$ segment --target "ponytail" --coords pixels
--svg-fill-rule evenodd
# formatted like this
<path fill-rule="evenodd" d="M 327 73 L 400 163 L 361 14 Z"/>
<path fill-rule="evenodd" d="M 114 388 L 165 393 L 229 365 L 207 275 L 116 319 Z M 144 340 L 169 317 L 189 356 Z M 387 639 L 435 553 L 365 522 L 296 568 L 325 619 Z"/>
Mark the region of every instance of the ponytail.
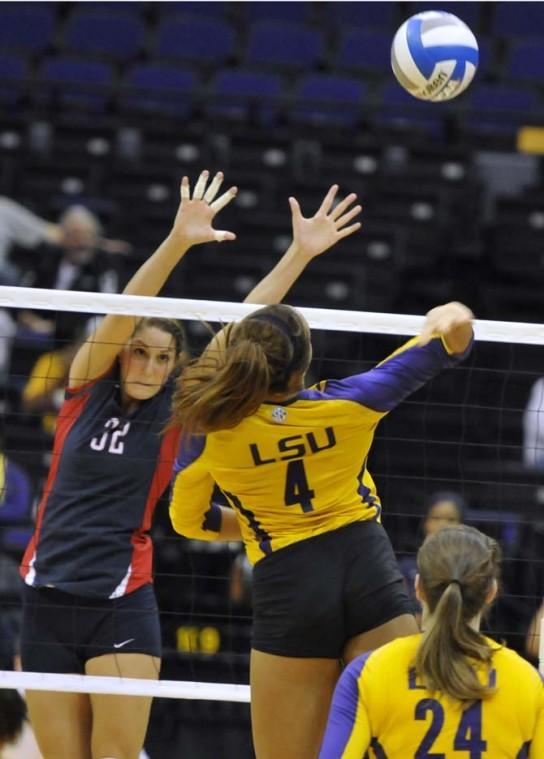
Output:
<path fill-rule="evenodd" d="M 265 352 L 259 344 L 247 340 L 243 340 L 225 350 L 224 363 L 220 364 L 210 357 L 198 359 L 187 366 L 174 397 L 174 424 L 181 424 L 186 435 L 207 433 L 216 430 L 234 427 L 246 417 L 254 413 L 266 398 L 268 393 L 270 374 Z"/>
<path fill-rule="evenodd" d="M 416 670 L 428 690 L 441 692 L 456 700 L 471 701 L 487 698 L 495 692 L 494 686 L 480 683 L 475 667 L 480 663 L 490 668 L 495 648 L 470 623 L 485 607 L 487 596 L 498 574 L 498 547 L 495 542 L 473 528 L 461 526 L 441 529 L 426 540 L 418 554 L 418 564 L 421 586 L 431 613 L 416 656 Z"/>
<path fill-rule="evenodd" d="M 311 358 L 311 348 L 309 328 L 301 316 L 291 307 L 279 304 L 260 309 L 236 324 L 230 324 L 218 335 L 200 357 L 188 365 L 180 379 L 173 400 L 173 414 L 170 425 L 181 425 L 186 435 L 208 433 L 237 426 L 244 419 L 255 412 L 270 395 L 288 393 L 291 377 L 296 372 L 305 372 Z"/>

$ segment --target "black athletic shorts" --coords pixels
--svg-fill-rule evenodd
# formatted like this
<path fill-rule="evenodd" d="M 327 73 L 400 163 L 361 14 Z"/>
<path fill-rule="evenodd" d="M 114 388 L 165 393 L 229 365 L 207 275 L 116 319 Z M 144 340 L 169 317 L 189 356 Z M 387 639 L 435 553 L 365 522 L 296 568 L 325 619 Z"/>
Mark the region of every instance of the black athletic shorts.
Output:
<path fill-rule="evenodd" d="M 390 541 L 383 527 L 375 521 L 360 521 L 321 535 L 298 542 L 269 555 L 255 565 L 253 579 L 253 606 L 254 618 L 252 646 L 255 650 L 277 655 L 299 657 L 340 658 L 345 645 L 351 638 L 381 625 L 400 615 L 413 613 L 413 606 L 407 595 Z"/>
<path fill-rule="evenodd" d="M 130 593 L 115 599 L 97 599 L 69 594 L 53 588 L 36 588 L 25 585 L 23 596 L 23 610 L 21 640 L 21 654 L 23 669 L 27 671 L 61 673 L 83 673 L 86 660 L 105 654 L 140 653 L 161 657 L 161 639 L 158 609 L 152 584 L 147 584 Z"/>

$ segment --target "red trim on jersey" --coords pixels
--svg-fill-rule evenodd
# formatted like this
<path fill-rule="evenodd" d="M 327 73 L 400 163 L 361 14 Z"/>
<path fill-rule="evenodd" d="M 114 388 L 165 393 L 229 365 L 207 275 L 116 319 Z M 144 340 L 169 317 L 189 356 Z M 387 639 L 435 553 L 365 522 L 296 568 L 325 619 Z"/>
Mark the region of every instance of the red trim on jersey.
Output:
<path fill-rule="evenodd" d="M 139 528 L 132 533 L 131 540 L 133 550 L 130 576 L 125 590 L 125 594 L 132 592 L 142 585 L 153 581 L 152 572 L 153 550 L 151 538 L 148 533 L 150 529 L 155 508 L 158 500 L 170 482 L 174 463 L 178 452 L 181 430 L 177 428 L 172 428 L 164 435 L 161 445 L 158 461 L 150 488 L 141 524 Z"/>
<path fill-rule="evenodd" d="M 21 575 L 24 579 L 30 571 L 30 563 L 36 552 L 40 530 L 49 496 L 53 489 L 65 441 L 69 432 L 81 414 L 91 395 L 83 394 L 65 400 L 59 412 L 52 455 L 52 461 L 43 493 L 38 509 L 36 525 L 33 535 L 26 549 L 19 570 Z"/>

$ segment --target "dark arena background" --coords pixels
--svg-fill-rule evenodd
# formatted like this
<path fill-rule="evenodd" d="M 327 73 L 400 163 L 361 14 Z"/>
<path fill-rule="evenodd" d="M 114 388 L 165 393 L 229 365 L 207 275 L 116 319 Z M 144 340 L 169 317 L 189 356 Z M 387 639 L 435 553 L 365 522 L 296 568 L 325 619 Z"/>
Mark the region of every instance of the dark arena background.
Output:
<path fill-rule="evenodd" d="M 129 277 L 168 232 L 178 204 L 180 176 L 221 170 L 240 193 L 221 216 L 220 228 L 236 231 L 237 241 L 226 246 L 210 245 L 183 260 L 161 295 L 168 297 L 240 302 L 289 245 L 291 230 L 288 196 L 294 195 L 307 215 L 313 214 L 330 184 L 339 183 L 341 195 L 356 191 L 363 208 L 363 229 L 311 264 L 285 300 L 296 306 L 421 315 L 437 304 L 456 299 L 469 305 L 478 320 L 542 323 L 544 319 L 544 4 L 519 2 L 446 3 L 362 2 L 0 2 L 0 285 L 54 287 L 52 242 L 37 247 L 13 239 L 1 208 L 12 200 L 52 223 L 70 206 L 79 203 L 98 216 L 107 245 L 96 253 L 95 267 L 72 289 L 120 292 Z M 379 426 L 369 465 L 383 502 L 383 521 L 400 559 L 409 561 L 422 541 L 426 513 L 437 491 L 452 493 L 464 504 L 463 519 L 499 539 L 504 553 L 502 593 L 485 624 L 488 631 L 530 659 L 526 633 L 542 601 L 544 585 L 544 452 L 531 436 L 544 421 L 544 346 L 478 340 L 471 359 L 413 396 Z M 240 544 L 201 543 L 177 537 L 170 526 L 165 498 L 155 516 L 155 586 L 161 611 L 164 679 L 248 683 L 251 572 Z M 32 532 L 37 502 L 50 461 L 54 400 L 33 403 L 27 382 L 41 355 L 72 345 L 76 321 L 62 312 L 0 310 L 1 454 L 4 469 L 0 494 L 0 610 L 17 626 L 19 587 L 14 569 Z M 450 11 L 470 25 L 481 47 L 478 73 L 467 91 L 449 103 L 421 103 L 402 91 L 390 71 L 390 45 L 396 29 L 410 15 L 429 8 Z M 150 759 L 250 759 L 252 755 L 248 704 L 217 701 L 156 698 L 145 747 Z M 316 330 L 312 378 L 339 377 L 366 370 L 398 346 L 402 338 L 369 333 Z M 208 339 L 200 321 L 185 319 L 194 356 Z"/>

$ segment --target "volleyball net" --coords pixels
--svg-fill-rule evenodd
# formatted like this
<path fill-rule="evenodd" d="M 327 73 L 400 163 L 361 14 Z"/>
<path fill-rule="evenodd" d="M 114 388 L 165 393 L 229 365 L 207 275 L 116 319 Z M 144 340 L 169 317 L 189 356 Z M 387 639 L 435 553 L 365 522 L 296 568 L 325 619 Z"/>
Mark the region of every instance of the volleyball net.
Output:
<path fill-rule="evenodd" d="M 524 410 L 544 364 L 544 325 L 476 320 L 474 355 L 464 364 L 440 376 L 402 404 L 379 425 L 369 464 L 383 502 L 383 519 L 400 559 L 412 560 L 421 541 L 429 500 L 437 493 L 455 493 L 467 504 L 463 519 L 498 539 L 504 553 L 502 593 L 487 622 L 488 631 L 523 653 L 530 622 L 540 604 L 544 582 L 543 552 L 544 522 L 539 515 L 544 498 L 544 481 L 536 462 L 529 463 L 523 449 Z M 155 547 L 155 588 L 160 608 L 164 654 L 161 681 L 124 678 L 0 671 L 0 688 L 153 696 L 157 698 L 245 703 L 249 701 L 248 672 L 251 618 L 250 588 L 251 576 L 240 544 L 217 544 L 186 540 L 172 533 L 164 502 L 159 504 L 152 533 Z M 19 323 L 18 331 L 6 330 L 0 337 L 5 357 L 2 379 L 2 454 L 5 462 L 13 461 L 29 476 L 34 507 L 48 470 L 53 431 L 45 418 L 55 412 L 46 407 L 24 405 L 25 388 L 41 357 L 66 348 L 70 341 L 59 326 L 111 313 L 127 315 L 177 318 L 185 324 L 193 354 L 203 347 L 210 335 L 203 323 L 222 324 L 247 316 L 256 306 L 233 303 L 0 287 L 0 306 L 7 322 Z M 309 380 L 347 376 L 370 368 L 399 346 L 403 337 L 417 335 L 423 325 L 423 316 L 301 308 L 313 331 L 314 357 Z M 0 552 L 18 562 L 32 528 L 32 508 L 12 514 L 5 508 L 7 480 L 4 476 L 4 495 L 0 510 Z M 23 312 L 38 313 L 53 325 L 49 333 L 29 329 L 19 315 Z M 3 584 L 0 608 L 17 611 L 17 591 Z"/>

